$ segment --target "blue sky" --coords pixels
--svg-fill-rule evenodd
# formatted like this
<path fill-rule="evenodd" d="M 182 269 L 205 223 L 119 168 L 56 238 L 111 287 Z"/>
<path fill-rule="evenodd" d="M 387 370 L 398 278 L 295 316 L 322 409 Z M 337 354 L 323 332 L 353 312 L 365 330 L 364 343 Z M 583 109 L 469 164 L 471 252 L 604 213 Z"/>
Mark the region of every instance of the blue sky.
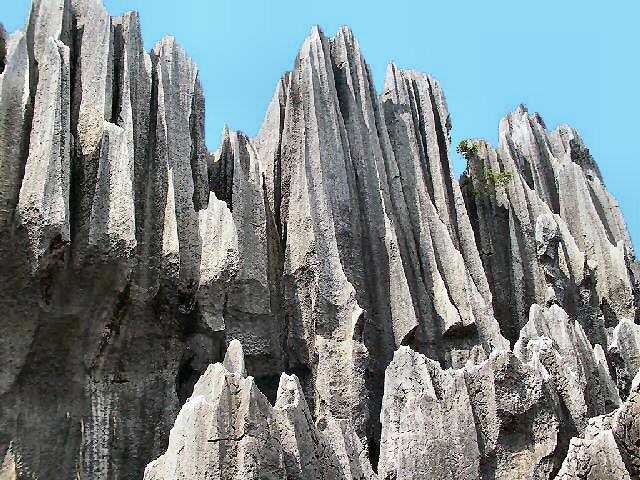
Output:
<path fill-rule="evenodd" d="M 542 114 L 549 129 L 566 122 L 579 130 L 602 170 L 606 185 L 619 201 L 636 245 L 640 248 L 640 121 L 640 67 L 638 52 L 640 45 L 640 3 L 636 0 L 538 0 L 534 2 L 491 0 L 400 0 L 379 2 L 375 0 L 326 0 L 314 2 L 299 0 L 104 0 L 112 16 L 128 10 L 140 11 L 145 45 L 149 49 L 164 35 L 173 35 L 200 67 L 207 103 L 207 139 L 210 149 L 217 148 L 223 124 L 252 135 L 257 132 L 280 75 L 291 67 L 300 46 L 312 26 L 318 23 L 329 36 L 345 23 L 352 28 L 373 71 L 377 87 L 381 90 L 388 62 L 393 61 L 403 68 L 421 70 L 439 79 L 447 97 L 453 125 L 452 136 L 455 143 L 464 138 L 484 138 L 496 144 L 499 119 L 522 102 Z M 9 31 L 23 27 L 30 0 L 1 0 L 0 19 Z M 453 159 L 457 175 L 465 168 L 461 158 Z"/>

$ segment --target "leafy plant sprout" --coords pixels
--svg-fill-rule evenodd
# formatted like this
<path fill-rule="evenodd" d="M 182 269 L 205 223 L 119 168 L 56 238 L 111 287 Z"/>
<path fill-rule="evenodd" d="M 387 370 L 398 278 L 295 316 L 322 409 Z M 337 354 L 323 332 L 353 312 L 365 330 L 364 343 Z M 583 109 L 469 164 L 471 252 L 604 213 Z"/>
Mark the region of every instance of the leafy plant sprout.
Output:
<path fill-rule="evenodd" d="M 495 171 L 488 167 L 485 167 L 483 171 L 484 175 L 484 179 L 487 184 L 492 184 L 496 187 L 500 187 L 505 188 L 511 182 L 513 178 L 513 174 L 510 172 L 503 172 Z"/>
<path fill-rule="evenodd" d="M 473 183 L 470 173 L 465 174 L 460 183 L 460 187 L 465 189 L 473 196 L 482 195 L 486 195 L 498 188 L 506 188 L 513 179 L 513 173 L 496 171 L 488 167 L 484 167 L 480 176 L 478 174 L 478 181 L 475 189 Z M 475 157 L 477 158 L 479 151 L 479 146 L 468 140 L 462 140 L 457 147 L 456 151 L 463 156 L 467 161 L 471 161 Z M 468 165 L 468 172 L 471 172 L 471 165 Z"/>
<path fill-rule="evenodd" d="M 468 140 L 462 140 L 458 145 L 456 149 L 457 153 L 461 154 L 465 159 L 469 161 L 473 156 L 478 154 L 479 150 L 478 145 L 472 143 Z"/>

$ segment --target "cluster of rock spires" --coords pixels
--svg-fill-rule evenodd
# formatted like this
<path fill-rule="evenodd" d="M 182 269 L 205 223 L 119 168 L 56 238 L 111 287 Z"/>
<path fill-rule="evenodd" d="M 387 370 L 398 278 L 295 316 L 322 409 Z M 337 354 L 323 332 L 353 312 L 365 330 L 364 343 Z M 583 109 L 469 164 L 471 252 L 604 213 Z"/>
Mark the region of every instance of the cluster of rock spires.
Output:
<path fill-rule="evenodd" d="M 549 133 L 540 117 L 521 107 L 501 121 L 498 150 L 480 140 L 467 143 L 468 169 L 458 183 L 450 164 L 450 120 L 440 83 L 427 75 L 390 66 L 382 95 L 376 93 L 369 69 L 351 32 L 344 27 L 330 40 L 316 27 L 305 41 L 292 69 L 281 80 L 256 138 L 224 129 L 220 150 L 209 156 L 204 140 L 204 98 L 196 66 L 172 38 L 165 38 L 149 54 L 144 50 L 137 13 L 110 18 L 100 0 L 34 0 L 25 31 L 9 34 L 0 26 L 0 342 L 0 480 L 9 479 L 537 479 L 640 479 L 640 271 L 622 215 L 580 136 L 566 125 Z M 509 174 L 508 182 L 495 182 L 496 174 Z"/>

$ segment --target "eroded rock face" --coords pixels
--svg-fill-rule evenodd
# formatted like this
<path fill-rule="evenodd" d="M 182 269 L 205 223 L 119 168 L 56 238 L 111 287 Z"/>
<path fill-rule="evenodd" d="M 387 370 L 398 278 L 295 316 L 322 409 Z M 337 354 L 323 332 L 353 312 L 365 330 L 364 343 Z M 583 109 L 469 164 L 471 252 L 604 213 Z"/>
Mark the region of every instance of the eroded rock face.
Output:
<path fill-rule="evenodd" d="M 602 348 L 598 344 L 593 348 L 580 324 L 571 320 L 563 309 L 556 305 L 546 308 L 534 304 L 530 311 L 530 319 L 520 332 L 520 337 L 514 348 L 514 353 L 523 360 L 540 362 L 550 376 L 570 415 L 577 430 L 583 431 L 589 418 L 610 412 L 620 406 L 621 400 L 616 385 L 611 377 Z"/>
<path fill-rule="evenodd" d="M 204 95 L 197 67 L 171 36 L 145 51 L 136 12 L 111 18 L 100 0 L 34 0 L 24 33 L 0 31 L 0 323 L 0 475 L 11 479 L 250 478 L 390 479 L 395 478 L 552 478 L 559 472 L 578 476 L 595 451 L 611 451 L 609 471 L 638 475 L 636 382 L 640 361 L 638 264 L 621 214 L 577 131 L 565 126 L 548 133 L 541 118 L 520 108 L 501 121 L 498 150 L 481 141 L 469 143 L 469 169 L 460 183 L 453 177 L 450 160 L 450 120 L 442 88 L 431 76 L 390 65 L 382 94 L 376 94 L 371 72 L 350 29 L 342 28 L 330 39 L 316 26 L 304 42 L 291 72 L 283 74 L 256 138 L 224 128 L 218 151 L 208 154 L 204 136 Z M 590 417 L 616 418 L 603 428 L 590 427 Z"/>
<path fill-rule="evenodd" d="M 537 114 L 529 114 L 525 107 L 521 106 L 501 120 L 498 150 L 482 141 L 470 143 L 467 151 L 468 167 L 461 181 L 465 198 L 494 298 L 494 308 L 503 329 L 511 340 L 515 340 L 520 327 L 524 326 L 531 303 L 558 303 L 575 319 L 579 321 L 592 341 L 606 349 L 611 330 L 623 318 L 635 318 L 637 307 L 634 298 L 638 288 L 637 263 L 629 235 L 616 202 L 604 188 L 599 170 L 576 130 L 564 125 L 551 132 L 547 131 L 543 119 Z M 505 182 L 495 181 L 500 173 L 512 176 Z"/>
<path fill-rule="evenodd" d="M 616 326 L 613 332 L 612 339 L 608 348 L 609 357 L 613 367 L 613 371 L 623 395 L 627 395 L 631 388 L 634 379 L 640 370 L 640 326 L 627 319 L 622 319 Z"/>
<path fill-rule="evenodd" d="M 567 456 L 557 477 L 564 480 L 585 479 L 594 480 L 614 478 L 625 479 L 637 478 L 640 473 L 640 447 L 638 440 L 640 433 L 640 377 L 636 377 L 629 399 L 617 410 L 606 416 L 595 417 L 591 419 L 583 437 L 572 439 Z"/>
<path fill-rule="evenodd" d="M 637 446 L 628 444 L 629 437 L 637 439 L 636 397 L 632 397 L 621 408 L 617 389 L 605 366 L 600 366 L 598 350 L 592 348 L 578 324 L 572 324 L 559 306 L 546 309 L 534 305 L 528 322 L 513 352 L 493 352 L 486 361 L 474 365 L 470 363 L 460 370 L 443 370 L 437 363 L 406 347 L 399 349 L 387 370 L 381 420 L 383 424 L 379 473 L 381 479 L 408 478 L 412 479 L 465 478 L 527 479 L 554 478 L 562 465 L 561 478 L 628 478 L 632 470 L 627 471 L 612 431 L 621 439 L 629 466 L 637 462 Z M 610 475 L 583 477 L 589 470 L 589 458 L 596 462 L 601 450 L 607 452 L 607 462 L 598 467 Z M 589 418 L 607 413 L 615 419 L 608 433 L 602 433 Z M 565 460 L 569 431 L 585 437 L 585 441 L 573 440 Z"/>
<path fill-rule="evenodd" d="M 282 446 L 279 439 L 278 429 L 267 399 L 257 388 L 252 377 L 245 377 L 236 363 L 230 372 L 223 364 L 218 363 L 210 366 L 196 384 L 192 395 L 183 406 L 171 431 L 168 451 L 146 467 L 144 478 L 150 480 L 207 478 L 218 479 L 251 479 L 286 478 L 284 466 Z M 240 360 L 241 352 L 236 351 L 233 345 L 226 358 Z"/>
<path fill-rule="evenodd" d="M 168 451 L 147 466 L 144 479 L 151 480 L 207 478 L 215 479 L 373 479 L 374 475 L 359 440 L 352 438 L 332 419 L 321 419 L 322 431 L 316 426 L 306 403 L 301 385 L 295 375 L 282 374 L 274 407 L 255 386 L 254 378 L 245 376 L 243 348 L 237 340 L 232 340 L 223 364 L 210 365 L 195 386 L 193 394 L 183 406 L 171 431 Z"/>

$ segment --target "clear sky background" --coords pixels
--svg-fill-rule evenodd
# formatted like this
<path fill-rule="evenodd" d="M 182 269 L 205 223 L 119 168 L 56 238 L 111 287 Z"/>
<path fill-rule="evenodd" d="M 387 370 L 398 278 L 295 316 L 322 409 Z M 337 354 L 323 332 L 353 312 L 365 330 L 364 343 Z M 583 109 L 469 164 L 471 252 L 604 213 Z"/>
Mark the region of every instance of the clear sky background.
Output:
<path fill-rule="evenodd" d="M 392 61 L 402 68 L 421 70 L 439 79 L 445 91 L 453 123 L 452 138 L 455 146 L 460 139 L 482 137 L 496 145 L 499 120 L 521 102 L 542 115 L 549 129 L 566 122 L 579 130 L 602 171 L 606 185 L 619 201 L 636 245 L 640 249 L 640 52 L 640 0 L 537 0 L 532 2 L 497 0 L 367 0 L 104 0 L 112 16 L 131 9 L 140 11 L 146 49 L 166 35 L 173 35 L 200 67 L 207 105 L 207 140 L 210 150 L 217 148 L 224 123 L 253 136 L 257 132 L 281 74 L 292 67 L 299 48 L 313 25 L 318 24 L 331 37 L 342 24 L 351 26 L 371 67 L 379 92 L 382 88 L 387 64 Z M 0 20 L 10 32 L 23 26 L 31 0 L 0 0 Z M 464 168 L 464 161 L 456 156 L 453 167 L 458 175 Z"/>

